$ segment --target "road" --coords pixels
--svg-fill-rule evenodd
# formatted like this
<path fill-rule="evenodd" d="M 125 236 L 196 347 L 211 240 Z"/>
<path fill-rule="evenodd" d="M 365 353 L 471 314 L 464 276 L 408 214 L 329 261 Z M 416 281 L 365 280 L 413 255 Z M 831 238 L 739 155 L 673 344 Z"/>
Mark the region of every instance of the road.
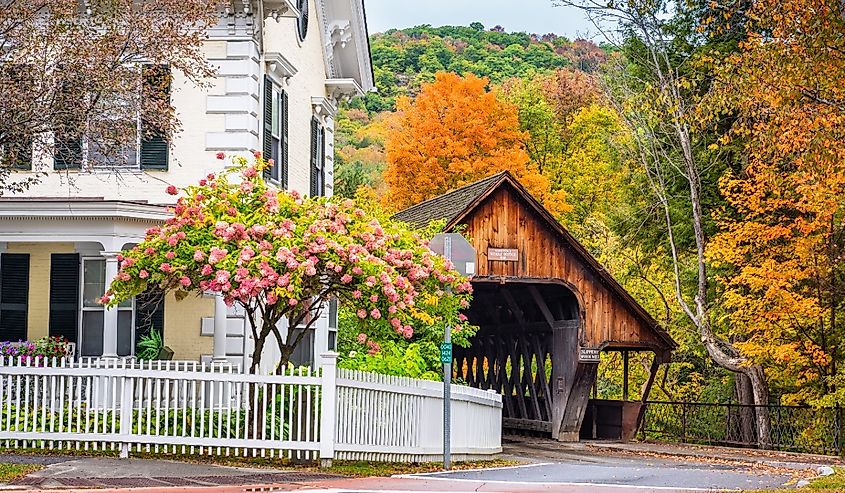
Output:
<path fill-rule="evenodd" d="M 133 487 L 133 493 L 161 491 L 172 493 L 187 491 L 199 493 L 243 493 L 249 491 L 305 491 L 335 493 L 380 491 L 405 492 L 420 491 L 457 493 L 471 491 L 487 492 L 632 493 L 657 493 L 778 488 L 799 475 L 807 476 L 807 469 L 812 464 L 791 462 L 796 456 L 781 458 L 748 454 L 739 458 L 741 452 L 712 449 L 698 449 L 686 456 L 639 450 L 567 444 L 538 439 L 509 441 L 505 445 L 505 456 L 520 461 L 522 465 L 512 467 L 400 476 L 388 478 L 363 478 L 353 479 L 311 472 L 226 467 L 158 460 L 33 456 L 0 456 L 3 462 L 36 462 L 48 466 L 18 484 L 18 488 L 84 488 L 102 493 Z"/>

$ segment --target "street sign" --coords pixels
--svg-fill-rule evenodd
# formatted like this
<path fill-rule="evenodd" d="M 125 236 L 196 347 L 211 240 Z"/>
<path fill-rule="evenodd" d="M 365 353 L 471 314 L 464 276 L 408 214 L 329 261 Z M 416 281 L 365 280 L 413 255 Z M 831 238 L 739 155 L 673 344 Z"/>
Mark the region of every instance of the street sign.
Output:
<path fill-rule="evenodd" d="M 470 276 L 475 274 L 476 256 L 476 251 L 473 247 L 463 236 L 458 233 L 441 233 L 434 236 L 429 243 L 429 247 L 432 251 L 449 259 L 455 264 L 455 268 L 461 275 Z M 449 252 L 446 251 L 449 246 L 451 247 Z"/>
<path fill-rule="evenodd" d="M 451 363 L 453 359 L 452 352 L 452 344 L 444 342 L 440 344 L 440 355 L 441 363 L 446 364 Z"/>
<path fill-rule="evenodd" d="M 578 361 L 585 363 L 600 363 L 600 351 L 599 349 L 579 347 Z"/>
<path fill-rule="evenodd" d="M 468 241 L 461 235 L 457 233 L 439 233 L 429 242 L 429 248 L 434 252 L 441 255 L 455 263 L 455 268 L 462 276 L 469 276 L 475 274 L 476 251 Z M 450 397 L 452 366 L 451 324 L 446 323 L 444 329 L 444 342 L 440 344 L 441 361 L 443 365 L 443 379 L 444 383 L 443 398 L 444 411 L 443 416 L 443 462 L 445 470 L 449 470 L 451 466 L 451 406 Z M 447 293 L 451 293 L 449 285 L 445 288 Z"/>

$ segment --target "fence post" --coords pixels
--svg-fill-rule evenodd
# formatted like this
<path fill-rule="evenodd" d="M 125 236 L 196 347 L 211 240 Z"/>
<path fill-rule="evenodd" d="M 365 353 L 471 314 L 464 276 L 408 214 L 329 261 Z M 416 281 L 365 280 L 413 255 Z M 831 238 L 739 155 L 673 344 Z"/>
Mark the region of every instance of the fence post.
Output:
<path fill-rule="evenodd" d="M 120 458 L 128 458 L 130 446 L 129 437 L 132 433 L 133 403 L 135 378 L 127 375 L 125 364 L 125 359 L 122 370 L 121 384 L 120 417 L 119 425 L 120 447 Z M 116 364 L 114 370 L 117 370 Z"/>
<path fill-rule="evenodd" d="M 320 353 L 321 361 L 321 394 L 320 417 L 320 461 L 321 467 L 331 467 L 335 448 L 336 411 L 337 407 L 336 368 L 338 353 L 334 352 Z"/>

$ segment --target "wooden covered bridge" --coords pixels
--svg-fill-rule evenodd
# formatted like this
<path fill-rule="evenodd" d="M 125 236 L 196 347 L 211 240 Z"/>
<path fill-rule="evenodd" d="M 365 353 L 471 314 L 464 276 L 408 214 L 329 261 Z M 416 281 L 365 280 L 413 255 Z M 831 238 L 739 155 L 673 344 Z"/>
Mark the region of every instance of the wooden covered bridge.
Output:
<path fill-rule="evenodd" d="M 446 220 L 446 231 L 459 230 L 474 246 L 478 254 L 472 305 L 466 314 L 470 322 L 480 327 L 469 349 L 455 348 L 453 369 L 471 386 L 499 391 L 503 396 L 503 427 L 507 430 L 527 430 L 546 433 L 559 440 L 574 441 L 583 438 L 628 438 L 635 430 L 660 363 L 669 362 L 675 341 L 511 174 L 503 172 L 415 205 L 394 217 L 415 226 L 424 226 L 435 220 Z M 590 401 L 590 392 L 595 383 L 601 351 L 621 351 L 625 365 L 623 401 Z M 627 366 L 629 351 L 651 351 L 655 355 L 640 402 L 628 401 Z"/>

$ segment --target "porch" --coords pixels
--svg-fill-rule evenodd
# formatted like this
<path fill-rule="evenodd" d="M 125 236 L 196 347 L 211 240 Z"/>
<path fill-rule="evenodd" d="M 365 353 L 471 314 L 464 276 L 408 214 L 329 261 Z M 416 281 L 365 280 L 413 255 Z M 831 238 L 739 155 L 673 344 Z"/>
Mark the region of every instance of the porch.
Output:
<path fill-rule="evenodd" d="M 174 297 L 152 292 L 127 301 L 114 308 L 106 308 L 97 301 L 119 271 L 118 253 L 142 240 L 147 228 L 158 225 L 169 216 L 166 207 L 137 202 L 110 201 L 95 199 L 42 199 L 16 200 L 0 199 L 0 341 L 36 340 L 48 336 L 60 336 L 76 345 L 76 357 L 109 359 L 134 356 L 137 342 L 153 329 L 163 334 L 165 345 L 173 350 L 175 358 L 183 360 L 228 362 L 242 367 L 246 340 L 242 316 L 227 308 L 220 296 L 191 297 L 177 302 Z"/>

